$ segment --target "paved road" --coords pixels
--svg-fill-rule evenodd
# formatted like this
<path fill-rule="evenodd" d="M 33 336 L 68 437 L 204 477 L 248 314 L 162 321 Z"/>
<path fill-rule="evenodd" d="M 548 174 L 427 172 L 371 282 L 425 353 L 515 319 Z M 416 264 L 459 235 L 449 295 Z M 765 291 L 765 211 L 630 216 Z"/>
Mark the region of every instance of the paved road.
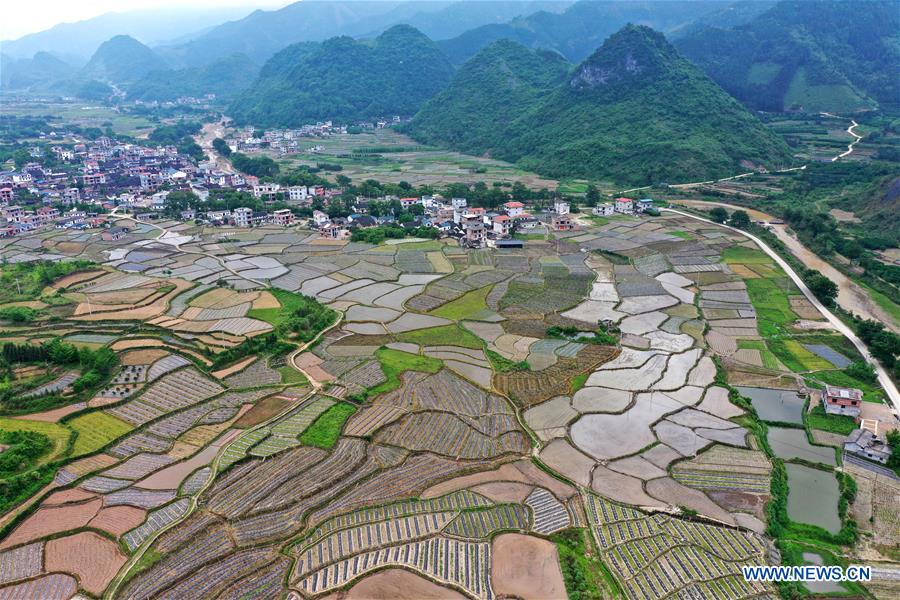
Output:
<path fill-rule="evenodd" d="M 894 471 L 886 467 L 849 454 L 843 453 L 843 462 L 852 464 L 859 467 L 872 472 L 878 475 L 888 477 L 894 480 L 900 481 L 900 479 Z"/>
<path fill-rule="evenodd" d="M 900 395 L 894 383 L 886 371 L 881 365 L 871 354 L 866 346 L 846 324 L 839 319 L 816 298 L 796 272 L 779 255 L 760 239 L 750 233 L 726 225 L 722 225 L 695 215 L 674 209 L 661 209 L 665 211 L 729 229 L 742 235 L 752 240 L 781 267 L 808 299 L 826 318 L 833 327 L 851 341 L 863 357 L 874 366 L 880 384 L 887 394 L 895 414 L 900 416 Z"/>

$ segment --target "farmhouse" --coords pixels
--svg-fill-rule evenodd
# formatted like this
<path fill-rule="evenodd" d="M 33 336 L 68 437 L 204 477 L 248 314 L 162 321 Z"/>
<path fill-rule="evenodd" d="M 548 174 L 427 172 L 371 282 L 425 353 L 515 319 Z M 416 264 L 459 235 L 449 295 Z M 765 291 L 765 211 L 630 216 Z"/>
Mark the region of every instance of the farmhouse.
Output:
<path fill-rule="evenodd" d="M 614 214 L 615 210 L 614 206 L 609 203 L 604 203 L 596 206 L 592 209 L 592 214 L 595 216 L 611 216 Z"/>
<path fill-rule="evenodd" d="M 862 393 L 859 389 L 837 387 L 837 386 L 826 385 L 825 390 L 822 396 L 823 400 L 823 406 L 827 414 L 833 414 L 850 416 L 855 418 L 860 416 L 862 397 Z"/>
<path fill-rule="evenodd" d="M 523 203 L 515 201 L 511 201 L 504 204 L 503 206 L 509 216 L 513 218 L 522 215 L 524 212 L 524 207 Z"/>
<path fill-rule="evenodd" d="M 561 215 L 557 214 L 552 216 L 551 221 L 551 226 L 554 231 L 568 231 L 574 229 L 574 223 L 567 214 Z"/>
<path fill-rule="evenodd" d="M 280 209 L 272 212 L 273 221 L 276 225 L 285 226 L 289 226 L 293 224 L 295 219 L 294 215 L 290 209 Z"/>
<path fill-rule="evenodd" d="M 845 441 L 843 446 L 845 452 L 870 460 L 886 464 L 891 453 L 890 449 L 886 441 L 871 431 L 866 429 L 859 428 L 852 431 Z"/>
<path fill-rule="evenodd" d="M 124 237 L 128 232 L 128 228 L 119 226 L 120 227 L 113 227 L 103 232 L 101 236 L 104 241 L 115 241 L 120 239 Z"/>
<path fill-rule="evenodd" d="M 554 200 L 554 212 L 558 215 L 565 215 L 569 214 L 570 210 L 570 204 L 563 200 Z"/>
<path fill-rule="evenodd" d="M 511 218 L 506 215 L 498 215 L 493 218 L 493 231 L 496 235 L 501 236 L 509 235 L 510 231 Z"/>
<path fill-rule="evenodd" d="M 634 211 L 633 202 L 631 199 L 625 198 L 617 198 L 615 201 L 615 212 L 623 214 L 633 214 Z"/>

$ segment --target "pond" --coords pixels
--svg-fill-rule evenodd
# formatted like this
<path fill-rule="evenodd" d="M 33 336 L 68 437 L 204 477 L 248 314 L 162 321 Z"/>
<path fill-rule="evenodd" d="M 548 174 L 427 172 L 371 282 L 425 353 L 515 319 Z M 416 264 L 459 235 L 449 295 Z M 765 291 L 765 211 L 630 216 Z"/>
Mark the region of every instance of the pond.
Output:
<path fill-rule="evenodd" d="M 804 586 L 812 593 L 817 594 L 842 593 L 848 592 L 843 586 L 836 582 L 828 581 L 821 581 L 819 582 L 804 582 Z M 824 565 L 824 559 L 820 554 L 813 552 L 804 552 L 802 555 L 803 561 L 807 564 L 820 566 Z"/>
<path fill-rule="evenodd" d="M 788 477 L 789 493 L 787 511 L 791 520 L 801 523 L 806 523 L 818 526 L 833 534 L 839 533 L 841 526 L 841 522 L 838 513 L 839 487 L 834 473 L 796 464 L 785 463 Z"/>
<path fill-rule="evenodd" d="M 819 446 L 812 445 L 808 440 L 806 433 L 803 429 L 772 427 L 768 427 L 768 441 L 775 455 L 786 460 L 797 458 L 813 462 L 836 466 L 835 450 L 831 447 Z"/>
<path fill-rule="evenodd" d="M 766 421 L 802 424 L 802 414 L 805 403 L 805 399 L 801 397 L 794 391 L 765 388 L 743 387 L 735 388 L 744 396 L 749 398 L 760 419 Z"/>

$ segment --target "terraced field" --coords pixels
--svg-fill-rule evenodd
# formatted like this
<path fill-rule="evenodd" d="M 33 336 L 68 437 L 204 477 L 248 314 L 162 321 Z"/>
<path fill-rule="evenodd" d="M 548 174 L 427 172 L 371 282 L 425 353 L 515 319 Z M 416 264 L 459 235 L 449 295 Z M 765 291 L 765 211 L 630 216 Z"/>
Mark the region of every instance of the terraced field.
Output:
<path fill-rule="evenodd" d="M 64 294 L 70 300 L 45 327 L 0 330 L 0 341 L 35 344 L 52 336 L 112 349 L 119 362 L 99 389 L 62 409 L 2 419 L 3 428 L 46 432 L 56 444 L 41 464 L 50 465 L 28 511 L 6 517 L 0 548 L 0 597 L 101 596 L 147 598 L 313 597 L 415 581 L 432 592 L 486 599 L 534 594 L 557 598 L 575 579 L 598 586 L 593 596 L 735 598 L 771 595 L 776 590 L 742 581 L 739 566 L 769 562 L 764 506 L 771 494 L 772 464 L 755 439 L 754 417 L 733 402 L 730 386 L 792 394 L 801 375 L 817 382 L 839 373 L 841 358 L 856 359 L 833 334 L 800 331 L 796 319 L 814 322 L 819 317 L 775 267 L 737 234 L 681 217 L 619 219 L 527 240 L 523 249 L 466 251 L 445 240 L 378 245 L 324 240 L 300 228 L 209 229 L 174 224 L 186 253 L 158 239 L 104 241 L 87 233 L 86 255 L 105 265 L 90 277 L 72 279 Z M 285 331 L 291 292 L 303 293 L 342 317 L 307 349 Z M 884 528 L 888 486 L 874 485 L 873 524 Z M 15 240 L 0 249 L 3 259 L 39 252 L 41 239 L 35 248 Z M 597 559 L 613 579 L 576 572 Z M 589 531 L 594 548 L 567 546 Z M 752 398 L 758 416 L 774 421 L 762 407 L 765 394 Z M 58 242 L 70 232 L 42 234 Z"/>

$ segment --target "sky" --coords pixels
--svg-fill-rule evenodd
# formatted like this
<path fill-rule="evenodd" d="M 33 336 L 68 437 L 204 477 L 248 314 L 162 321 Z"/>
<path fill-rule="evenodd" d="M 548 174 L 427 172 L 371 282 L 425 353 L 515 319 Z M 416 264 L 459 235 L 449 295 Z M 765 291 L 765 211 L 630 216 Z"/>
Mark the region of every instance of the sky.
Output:
<path fill-rule="evenodd" d="M 91 18 L 110 12 L 126 12 L 132 10 L 170 8 L 205 8 L 246 6 L 250 8 L 267 8 L 287 5 L 291 0 L 187 0 L 110 0 L 7 0 L 4 4 L 0 21 L 0 39 L 7 40 L 16 39 L 24 35 L 44 30 L 62 22 L 73 22 Z"/>

